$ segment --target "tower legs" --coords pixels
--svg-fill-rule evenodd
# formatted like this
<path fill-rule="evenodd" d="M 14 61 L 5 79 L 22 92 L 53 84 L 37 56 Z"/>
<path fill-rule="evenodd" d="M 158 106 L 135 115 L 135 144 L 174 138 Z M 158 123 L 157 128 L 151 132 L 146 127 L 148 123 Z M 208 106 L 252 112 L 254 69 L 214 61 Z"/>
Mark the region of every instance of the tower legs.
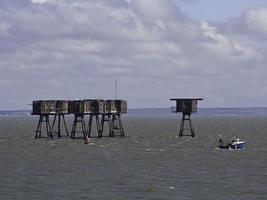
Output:
<path fill-rule="evenodd" d="M 40 115 L 39 118 L 38 124 L 37 128 L 35 132 L 36 132 L 35 138 L 41 138 L 42 128 L 42 124 L 45 123 L 46 127 L 47 137 L 49 137 L 53 138 L 52 130 L 50 124 L 49 119 L 49 115 Z"/>
<path fill-rule="evenodd" d="M 91 137 L 91 132 L 92 126 L 93 118 L 94 116 L 96 120 L 96 124 L 97 132 L 99 138 L 102 137 L 102 127 L 100 123 L 99 115 L 97 114 L 93 115 L 95 114 L 91 114 L 89 118 L 89 120 L 87 130 L 87 137 Z M 102 119 L 101 122 L 102 124 Z"/>
<path fill-rule="evenodd" d="M 120 114 L 104 114 L 103 116 L 102 114 L 101 127 L 102 133 L 104 129 L 104 122 L 108 122 L 109 126 L 109 137 L 113 137 L 117 134 L 115 133 L 119 133 L 120 136 L 125 136 L 124 130 L 122 125 L 121 116 Z"/>
<path fill-rule="evenodd" d="M 109 137 L 114 137 L 117 135 L 124 137 L 125 135 L 120 114 L 102 114 L 102 118 L 101 116 L 100 118 L 98 114 L 90 114 L 89 119 L 87 127 L 85 122 L 84 115 L 79 114 L 75 114 L 71 132 L 70 138 L 75 139 L 75 138 L 77 131 L 78 126 L 80 123 L 80 128 L 79 132 L 83 133 L 82 134 L 82 137 L 86 140 L 91 137 L 91 133 L 93 120 L 94 117 L 96 121 L 97 137 L 101 138 L 103 135 L 104 126 L 105 122 L 108 122 L 109 128 Z M 50 125 L 49 116 L 50 115 L 40 115 L 36 131 L 35 130 L 36 134 L 35 137 L 37 138 L 41 138 L 42 130 L 42 124 L 45 123 L 47 135 L 47 137 L 53 138 L 53 133 L 56 133 L 58 137 L 62 137 L 62 129 L 61 124 L 63 120 L 63 124 L 66 131 L 67 136 L 69 136 L 69 134 L 64 114 L 56 114 L 58 115 L 54 115 L 52 126 Z"/>
<path fill-rule="evenodd" d="M 56 119 L 58 119 L 57 126 L 58 124 L 57 131 L 55 131 L 55 133 L 59 136 L 57 137 L 61 137 L 61 117 L 63 121 L 63 122 L 66 132 L 67 136 L 69 136 L 69 134 L 67 128 L 65 117 L 65 115 L 63 114 L 57 114 L 59 115 L 55 115 L 54 118 L 52 125 L 52 133 L 54 133 L 54 127 L 55 125 Z"/>
<path fill-rule="evenodd" d="M 87 136 L 86 131 L 85 124 L 84 115 L 79 115 L 75 114 L 74 120 L 71 133 L 71 138 L 74 139 L 75 139 L 76 132 L 78 123 L 82 124 L 81 125 L 81 131 L 83 135 L 83 138 L 86 139 L 86 134 Z"/>
<path fill-rule="evenodd" d="M 196 137 L 195 136 L 195 134 L 193 126 L 191 119 L 191 113 L 183 113 L 183 115 L 180 127 L 179 133 L 179 137 L 186 136 Z M 185 130 L 188 131 L 192 132 L 191 133 L 190 135 L 184 135 L 184 132 Z M 188 122 L 188 126 L 189 127 L 185 128 L 185 124 L 186 120 Z"/>

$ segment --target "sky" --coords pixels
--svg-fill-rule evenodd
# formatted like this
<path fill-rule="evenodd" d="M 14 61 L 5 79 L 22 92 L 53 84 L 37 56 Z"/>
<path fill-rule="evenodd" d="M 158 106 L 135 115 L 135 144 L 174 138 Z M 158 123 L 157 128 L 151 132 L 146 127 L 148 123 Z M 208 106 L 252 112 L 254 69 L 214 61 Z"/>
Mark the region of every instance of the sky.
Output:
<path fill-rule="evenodd" d="M 181 10 L 189 16 L 196 19 L 201 20 L 205 20 L 218 22 L 230 20 L 231 18 L 235 18 L 240 16 L 241 14 L 247 10 L 254 8 L 267 6 L 267 1 L 265 0 L 223 0 L 219 1 L 213 0 L 192 0 L 188 2 L 189 1 L 184 0 L 179 3 Z"/>
<path fill-rule="evenodd" d="M 118 84 L 118 97 L 127 100 L 129 108 L 168 107 L 172 106 L 171 98 L 205 98 L 199 103 L 199 107 L 267 107 L 267 42 L 267 1 L 259 0 L 226 0 L 222 1 L 206 0 L 77 0 L 0 0 L 0 110 L 30 109 L 31 101 L 39 99 L 87 99 L 94 98 L 111 99 L 115 98 L 115 79 Z"/>

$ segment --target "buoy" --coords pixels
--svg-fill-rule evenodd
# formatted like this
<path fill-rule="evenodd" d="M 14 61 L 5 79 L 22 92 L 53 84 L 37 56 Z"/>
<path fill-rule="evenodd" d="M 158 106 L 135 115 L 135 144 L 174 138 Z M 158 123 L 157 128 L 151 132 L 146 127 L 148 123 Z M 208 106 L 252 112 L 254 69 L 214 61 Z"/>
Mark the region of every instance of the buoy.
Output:
<path fill-rule="evenodd" d="M 84 144 L 88 144 L 92 141 L 89 140 L 91 139 L 87 137 L 85 140 Z"/>

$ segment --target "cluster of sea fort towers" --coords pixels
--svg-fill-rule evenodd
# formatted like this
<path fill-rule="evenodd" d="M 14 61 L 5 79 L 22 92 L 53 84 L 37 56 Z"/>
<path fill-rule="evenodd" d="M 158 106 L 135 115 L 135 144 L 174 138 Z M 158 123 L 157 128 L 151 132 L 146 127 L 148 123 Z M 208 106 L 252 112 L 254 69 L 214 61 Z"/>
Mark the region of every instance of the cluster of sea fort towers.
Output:
<path fill-rule="evenodd" d="M 94 123 L 96 126 L 96 133 L 94 137 L 103 137 L 104 128 L 105 124 L 108 124 L 109 133 L 108 137 L 121 136 L 125 136 L 121 118 L 121 115 L 127 113 L 127 101 L 119 99 L 112 100 L 94 99 L 86 99 L 82 100 L 37 100 L 33 101 L 32 115 L 38 115 L 39 119 L 36 131 L 35 138 L 42 138 L 42 128 L 44 124 L 46 132 L 46 137 L 54 138 L 55 137 L 61 137 L 61 126 L 63 125 L 67 136 L 73 139 L 77 138 L 81 138 L 87 141 L 91 138 L 92 126 Z M 177 98 L 171 100 L 176 102 L 176 107 L 172 107 L 172 112 L 179 113 L 179 112 L 183 113 L 179 133 L 179 137 L 188 136 L 195 137 L 195 134 L 191 119 L 191 113 L 197 112 L 197 102 L 203 98 Z M 70 135 L 68 130 L 65 116 L 70 114 L 74 115 L 74 117 Z M 186 129 L 185 126 L 185 122 L 188 122 Z M 95 123 L 92 122 L 95 118 Z M 187 130 L 186 134 L 183 133 Z"/>

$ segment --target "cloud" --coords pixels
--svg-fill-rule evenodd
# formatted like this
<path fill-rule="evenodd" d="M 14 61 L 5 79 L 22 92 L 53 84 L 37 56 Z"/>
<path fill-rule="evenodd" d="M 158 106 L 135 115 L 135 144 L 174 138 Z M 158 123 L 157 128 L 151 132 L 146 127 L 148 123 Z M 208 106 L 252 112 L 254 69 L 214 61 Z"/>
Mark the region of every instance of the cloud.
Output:
<path fill-rule="evenodd" d="M 234 18 L 230 21 L 227 23 L 221 24 L 219 25 L 220 31 L 227 33 L 225 34 L 237 35 L 237 37 L 246 37 L 246 41 L 242 41 L 245 42 L 250 42 L 250 40 L 255 40 L 255 42 L 260 41 L 258 37 L 265 38 L 266 38 L 267 34 L 267 28 L 266 30 L 267 20 L 267 8 L 265 7 L 256 7 L 258 8 L 253 8 L 246 10 L 242 13 L 240 17 L 236 18 Z"/>
<path fill-rule="evenodd" d="M 40 3 L 41 4 L 46 2 L 48 0 L 32 0 L 32 3 Z"/>
<path fill-rule="evenodd" d="M 34 99 L 41 98 L 114 98 L 114 80 L 118 80 L 120 97 L 129 100 L 129 107 L 153 107 L 158 106 L 165 107 L 169 106 L 169 97 L 203 97 L 207 99 L 202 103 L 206 106 L 233 106 L 244 105 L 264 105 L 265 97 L 257 98 L 253 97 L 262 95 L 263 90 L 253 90 L 266 83 L 264 76 L 266 75 L 264 49 L 254 42 L 247 42 L 256 40 L 250 31 L 245 35 L 238 31 L 239 24 L 247 23 L 254 31 L 258 31 L 259 24 L 253 28 L 248 19 L 253 21 L 264 15 L 262 10 L 257 10 L 238 19 L 235 23 L 235 30 L 227 31 L 234 23 L 220 24 L 211 24 L 190 19 L 180 11 L 177 1 L 153 0 L 153 4 L 146 0 L 93 0 L 89 1 L 81 0 L 11 1 L 1 1 L 0 16 L 0 43 L 0 93 L 5 94 L 0 104 L 0 109 L 21 108 Z M 241 99 L 249 99 L 241 102 Z"/>
<path fill-rule="evenodd" d="M 202 22 L 201 27 L 203 30 L 204 35 L 212 40 L 214 42 L 205 43 L 205 46 L 207 50 L 212 52 L 217 55 L 221 56 L 225 56 L 240 59 L 238 60 L 261 59 L 262 55 L 257 52 L 256 50 L 251 47 L 244 45 L 225 35 L 218 33 L 218 32 L 215 27 L 210 26 L 207 22 Z"/>
<path fill-rule="evenodd" d="M 261 8 L 251 9 L 246 11 L 243 16 L 244 20 L 244 24 L 246 25 L 247 29 L 252 31 L 266 36 L 267 34 L 267 8 L 263 7 L 259 7 Z"/>

